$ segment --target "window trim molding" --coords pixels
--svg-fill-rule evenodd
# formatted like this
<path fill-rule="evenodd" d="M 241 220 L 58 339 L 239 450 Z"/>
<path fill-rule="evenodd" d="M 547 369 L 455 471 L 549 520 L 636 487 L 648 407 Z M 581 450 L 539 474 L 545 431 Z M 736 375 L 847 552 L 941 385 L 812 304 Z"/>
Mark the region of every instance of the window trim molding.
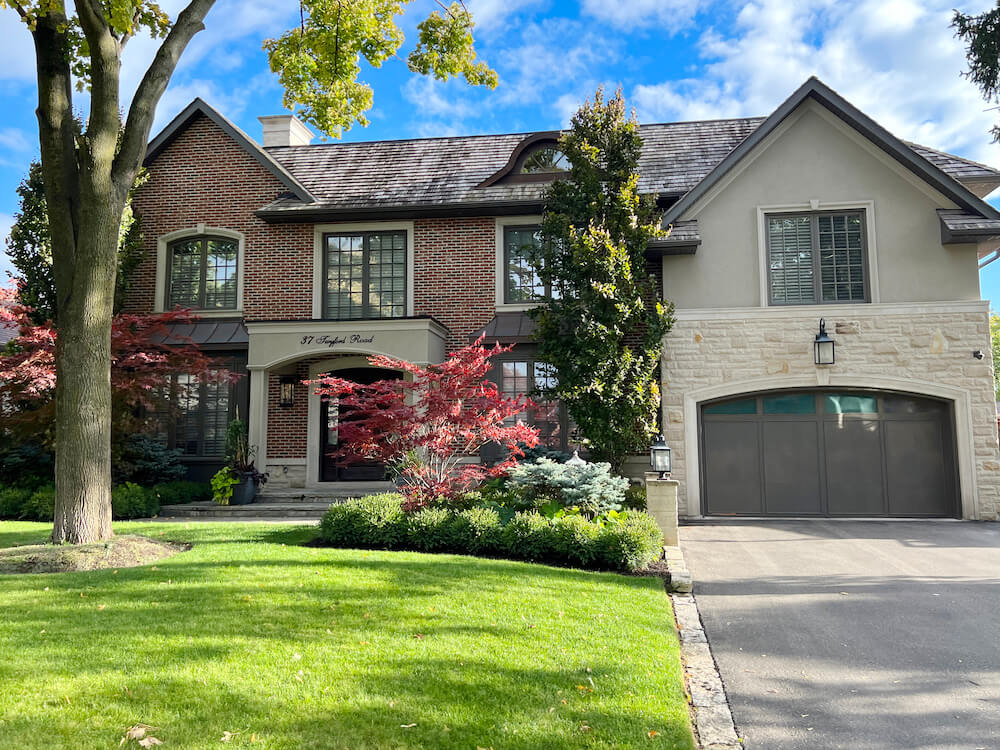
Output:
<path fill-rule="evenodd" d="M 537 364 L 545 364 L 539 360 L 534 345 L 529 348 L 515 346 L 512 350 L 492 358 L 492 365 L 495 370 L 495 385 L 503 396 L 503 364 L 508 363 L 526 362 L 527 366 L 527 376 L 532 388 L 535 389 L 535 368 Z M 555 449 L 570 453 L 572 442 L 570 438 L 571 428 L 571 422 L 566 404 L 561 401 L 556 401 L 559 428 L 562 434 L 562 440 L 560 446 Z M 534 427 L 534 421 L 531 417 L 532 408 L 526 410 L 528 417 L 524 423 Z M 533 396 L 531 392 L 520 395 L 530 398 L 539 397 L 536 392 Z"/>
<path fill-rule="evenodd" d="M 324 237 L 329 234 L 361 232 L 397 231 L 402 230 L 406 232 L 405 307 L 405 317 L 414 316 L 414 268 L 415 264 L 414 221 L 385 221 L 383 222 L 349 222 L 314 225 L 312 304 L 312 319 L 317 320 L 324 320 L 324 299 L 325 273 L 324 262 L 325 258 Z"/>
<path fill-rule="evenodd" d="M 235 230 L 200 223 L 192 227 L 176 230 L 157 237 L 157 247 L 154 304 L 154 313 L 166 312 L 167 292 L 167 273 L 169 265 L 169 246 L 173 243 L 184 239 L 201 236 L 218 237 L 237 241 L 237 292 L 236 307 L 232 309 L 193 310 L 201 318 L 224 317 L 242 316 L 244 305 L 245 249 L 245 235 Z"/>
<path fill-rule="evenodd" d="M 514 226 L 541 225 L 542 215 L 523 215 L 521 216 L 513 216 L 497 217 L 495 224 L 496 228 L 495 237 L 495 306 L 497 311 L 526 311 L 537 307 L 539 303 L 507 303 L 505 299 L 506 286 L 504 237 L 506 228 Z"/>
<path fill-rule="evenodd" d="M 758 241 L 758 253 L 759 307 L 764 308 L 799 307 L 816 308 L 849 304 L 864 305 L 880 303 L 877 258 L 875 200 L 832 201 L 821 201 L 817 199 L 811 199 L 806 202 L 795 204 L 761 205 L 756 206 Z M 846 302 L 825 302 L 818 301 L 812 305 L 802 305 L 798 304 L 786 305 L 771 303 L 769 286 L 770 274 L 767 250 L 767 216 L 784 213 L 795 214 L 852 211 L 864 211 L 865 235 L 865 263 L 867 300 L 863 302 L 856 301 Z"/>

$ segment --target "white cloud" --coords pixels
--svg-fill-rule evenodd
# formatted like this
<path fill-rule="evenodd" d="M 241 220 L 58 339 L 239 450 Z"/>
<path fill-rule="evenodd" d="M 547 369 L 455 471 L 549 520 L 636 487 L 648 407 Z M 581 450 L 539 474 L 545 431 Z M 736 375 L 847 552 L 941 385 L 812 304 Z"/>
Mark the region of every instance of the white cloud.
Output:
<path fill-rule="evenodd" d="M 462 97 L 467 91 L 460 91 L 465 85 L 459 81 L 441 82 L 426 76 L 409 77 L 402 88 L 403 97 L 416 107 L 419 115 L 427 117 L 462 119 L 471 117 L 477 113 L 477 107 L 469 100 Z"/>
<path fill-rule="evenodd" d="M 33 145 L 31 138 L 23 131 L 17 128 L 2 128 L 0 131 L 0 149 L 19 152 L 29 151 Z"/>
<path fill-rule="evenodd" d="M 582 0 L 582 12 L 599 20 L 610 24 L 620 29 L 633 30 L 646 27 L 655 27 L 663 29 L 672 34 L 685 29 L 691 26 L 698 11 L 709 4 L 704 0 Z"/>
<path fill-rule="evenodd" d="M 621 41 L 613 37 L 606 37 L 572 19 L 551 18 L 525 26 L 517 45 L 504 50 L 500 62 L 501 81 L 496 95 L 501 103 L 522 106 L 527 104 L 550 103 L 565 94 L 586 96 L 592 93 L 607 67 L 614 64 L 620 57 Z"/>
<path fill-rule="evenodd" d="M 477 31 L 493 32 L 506 26 L 514 16 L 527 9 L 537 10 L 549 4 L 546 0 L 468 0 L 466 4 L 473 17 Z"/>
<path fill-rule="evenodd" d="M 701 60 L 697 76 L 634 87 L 633 98 L 644 121 L 656 121 L 768 114 L 809 76 L 814 74 L 897 136 L 1000 165 L 1000 148 L 990 143 L 988 131 L 998 114 L 988 111 L 976 88 L 959 75 L 965 68 L 964 48 L 950 27 L 952 4 L 939 0 L 920 2 L 913 0 L 806 0 L 794 3 L 777 0 L 757 0 L 742 7 L 730 31 L 706 30 L 698 41 Z"/>
<path fill-rule="evenodd" d="M 3 42 L 0 46 L 0 80 L 29 83 L 35 80 L 35 60 L 34 49 L 30 33 L 27 28 L 11 8 L 0 9 L 0 38 Z"/>

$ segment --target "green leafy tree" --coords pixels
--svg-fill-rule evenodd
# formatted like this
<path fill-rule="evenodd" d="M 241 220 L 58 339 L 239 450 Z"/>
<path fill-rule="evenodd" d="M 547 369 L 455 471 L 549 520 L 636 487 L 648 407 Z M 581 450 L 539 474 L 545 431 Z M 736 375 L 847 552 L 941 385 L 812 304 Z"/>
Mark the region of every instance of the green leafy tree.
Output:
<path fill-rule="evenodd" d="M 17 302 L 32 309 L 30 316 L 34 323 L 40 325 L 47 321 L 56 319 L 56 300 L 47 212 L 40 163 L 32 161 L 28 174 L 16 190 L 20 205 L 20 211 L 15 214 L 7 242 L 7 253 L 16 272 L 13 276 L 17 282 Z"/>
<path fill-rule="evenodd" d="M 601 90 L 572 117 L 570 129 L 560 138 L 560 148 L 571 166 L 566 178 L 554 181 L 546 196 L 540 243 L 530 253 L 541 280 L 558 292 L 551 301 L 530 311 L 537 324 L 538 356 L 554 368 L 557 384 L 544 395 L 562 400 L 585 439 L 595 460 L 607 461 L 618 471 L 628 454 L 645 449 L 651 436 L 658 432 L 660 395 L 657 382 L 663 337 L 673 324 L 672 306 L 664 306 L 644 258 L 649 240 L 661 235 L 661 214 L 652 197 L 638 195 L 638 163 L 642 144 L 634 114 L 629 117 L 620 91 L 606 101 Z"/>
<path fill-rule="evenodd" d="M 13 277 L 17 283 L 17 302 L 32 309 L 28 317 L 39 326 L 50 320 L 58 322 L 47 209 L 40 162 L 31 162 L 28 174 L 17 189 L 21 209 L 15 215 L 7 242 L 7 253 L 15 270 Z M 141 233 L 139 219 L 133 214 L 130 201 L 123 212 L 119 241 L 114 313 L 121 312 L 130 281 L 131 273 L 141 260 Z"/>
<path fill-rule="evenodd" d="M 987 101 L 993 104 L 1000 104 L 1000 0 L 995 7 L 980 14 L 964 14 L 956 10 L 953 16 L 952 25 L 956 30 L 956 35 L 966 43 L 966 55 L 969 68 L 964 75 L 978 87 Z M 1000 141 L 1000 124 L 991 129 L 994 141 Z"/>
<path fill-rule="evenodd" d="M 186 47 L 200 29 L 215 0 L 189 0 L 173 20 L 152 0 L 0 0 L 0 8 L 17 13 L 33 40 L 35 52 L 41 173 L 45 191 L 59 334 L 56 356 L 56 503 L 52 539 L 56 542 L 93 542 L 111 537 L 111 431 L 110 342 L 123 214 L 144 157 L 155 110 Z M 322 131 L 335 136 L 355 122 L 362 122 L 373 101 L 370 87 L 359 80 L 362 58 L 375 67 L 396 54 L 404 39 L 396 20 L 408 5 L 408 0 L 299 0 L 300 24 L 277 39 L 264 42 L 272 67 L 286 91 L 285 104 Z M 435 11 L 419 25 L 419 41 L 407 58 L 411 69 L 443 79 L 460 75 L 472 84 L 494 86 L 497 76 L 474 57 L 471 14 L 459 3 Z M 132 37 L 144 30 L 161 41 L 122 118 L 120 80 L 122 51 Z M 74 89 L 89 88 L 89 111 L 83 124 L 74 117 Z"/>

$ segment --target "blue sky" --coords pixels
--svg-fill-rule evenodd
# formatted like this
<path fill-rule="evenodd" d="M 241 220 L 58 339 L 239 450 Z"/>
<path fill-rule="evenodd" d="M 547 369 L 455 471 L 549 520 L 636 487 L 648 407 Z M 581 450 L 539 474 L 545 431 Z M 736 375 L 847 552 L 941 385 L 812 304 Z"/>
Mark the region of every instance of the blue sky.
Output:
<path fill-rule="evenodd" d="M 954 2 L 935 0 L 757 0 L 751 3 L 697 0 L 466 0 L 477 19 L 477 45 L 481 56 L 499 71 L 501 83 L 495 91 L 473 90 L 458 82 L 441 83 L 408 74 L 403 61 L 391 60 L 378 70 L 365 69 L 362 77 L 376 89 L 370 126 L 345 133 L 344 141 L 552 129 L 564 126 L 573 110 L 599 85 L 620 86 L 644 123 L 766 114 L 813 73 L 900 137 L 1000 167 L 1000 147 L 990 142 L 989 129 L 1000 112 L 989 111 L 975 88 L 960 76 L 965 66 L 963 49 L 948 27 Z M 253 137 L 260 139 L 259 115 L 282 113 L 282 93 L 267 65 L 260 41 L 297 23 L 298 4 L 290 0 L 219 0 L 183 59 L 159 107 L 154 133 L 196 96 L 204 97 Z M 18 205 L 14 191 L 37 152 L 33 54 L 29 37 L 12 10 L 0 10 L 0 238 L 5 237 Z M 156 42 L 139 37 L 128 43 L 123 66 L 123 107 L 155 51 Z M 415 37 L 414 25 L 434 7 L 433 0 L 413 0 L 402 22 L 408 40 L 403 53 Z M 1000 261 L 982 272 L 983 297 L 1000 300 Z M 172 16 L 184 3 L 179 0 L 160 2 Z M 959 4 L 961 10 L 980 12 L 990 4 Z M 0 279 L 6 279 L 7 260 L 0 255 Z M 76 102 L 81 115 L 86 115 L 86 96 Z"/>

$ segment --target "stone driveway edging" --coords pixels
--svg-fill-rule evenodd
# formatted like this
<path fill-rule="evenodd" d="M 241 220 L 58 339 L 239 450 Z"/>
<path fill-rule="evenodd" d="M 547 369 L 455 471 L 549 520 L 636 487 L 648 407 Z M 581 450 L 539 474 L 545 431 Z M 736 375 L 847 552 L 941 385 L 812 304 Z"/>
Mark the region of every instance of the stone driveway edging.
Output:
<path fill-rule="evenodd" d="M 670 593 L 681 646 L 681 654 L 690 701 L 695 732 L 701 750 L 739 750 L 744 746 L 737 734 L 725 689 L 704 630 L 695 598 L 691 593 Z"/>
<path fill-rule="evenodd" d="M 677 546 L 663 546 L 663 558 L 666 564 L 668 573 L 667 582 L 667 590 L 672 593 L 687 593 L 691 592 L 693 584 L 691 575 L 686 566 L 681 548 Z"/>

